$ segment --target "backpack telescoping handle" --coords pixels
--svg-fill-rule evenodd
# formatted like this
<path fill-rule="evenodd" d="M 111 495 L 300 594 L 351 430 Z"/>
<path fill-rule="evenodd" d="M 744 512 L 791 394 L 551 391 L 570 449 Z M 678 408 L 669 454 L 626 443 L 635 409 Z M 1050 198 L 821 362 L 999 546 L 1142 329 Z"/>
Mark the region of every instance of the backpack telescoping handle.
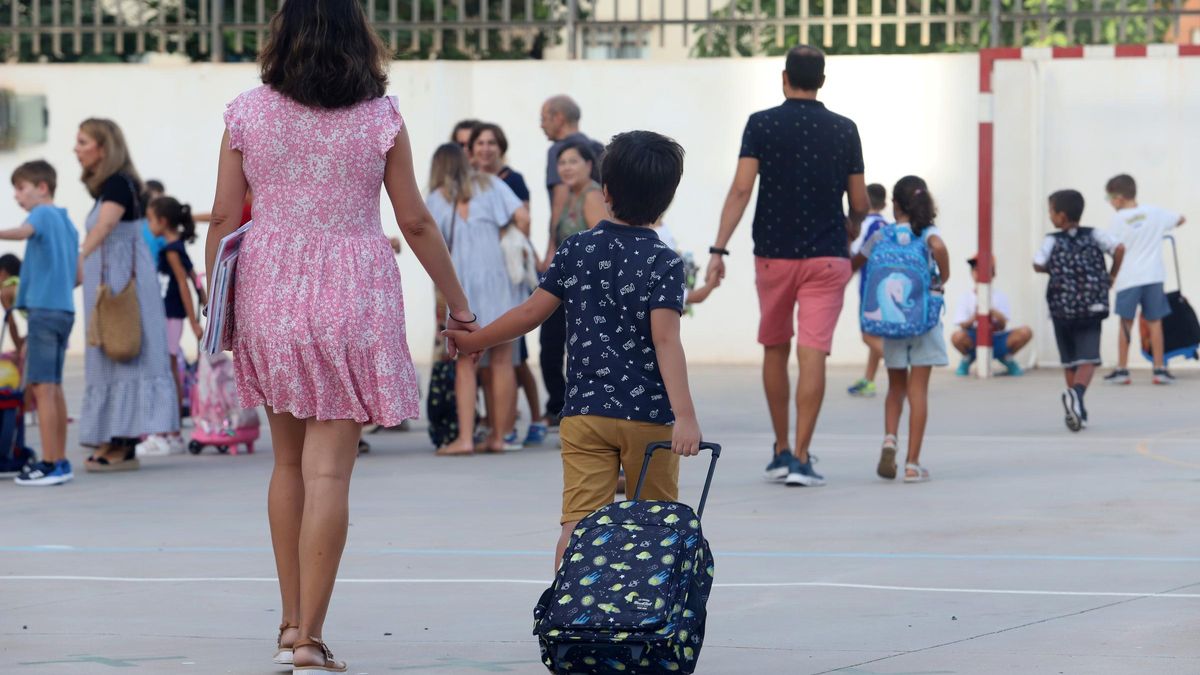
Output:
<path fill-rule="evenodd" d="M 1176 241 L 1173 235 L 1168 234 L 1163 237 L 1170 243 L 1176 274 L 1176 282 L 1177 290 L 1182 291 L 1182 284 L 1180 272 L 1180 267 Z"/>
<path fill-rule="evenodd" d="M 698 517 L 702 517 L 715 470 L 715 466 L 721 452 L 721 445 L 714 443 L 702 442 L 699 446 L 701 450 L 710 449 L 712 454 L 701 498 L 696 512 Z M 670 442 L 656 442 L 648 446 L 632 500 L 639 500 L 647 473 L 650 461 L 655 451 L 661 449 L 670 450 L 672 446 Z"/>

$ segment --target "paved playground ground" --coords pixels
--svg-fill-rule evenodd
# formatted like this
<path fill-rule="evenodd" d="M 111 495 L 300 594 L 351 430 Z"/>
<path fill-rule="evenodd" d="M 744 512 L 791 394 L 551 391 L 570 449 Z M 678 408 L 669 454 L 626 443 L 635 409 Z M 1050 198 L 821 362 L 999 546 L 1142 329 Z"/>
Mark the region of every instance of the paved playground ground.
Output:
<path fill-rule="evenodd" d="M 717 583 L 709 607 L 708 634 L 697 672 L 707 674 L 1200 673 L 1200 408 L 1196 405 L 1200 371 L 1181 370 L 1175 387 L 1152 387 L 1142 372 L 1130 388 L 1096 386 L 1088 396 L 1092 427 L 1073 435 L 1062 424 L 1057 370 L 986 382 L 956 379 L 948 369 L 935 374 L 925 463 L 935 475 L 929 484 L 884 483 L 874 475 L 882 422 L 882 400 L 852 400 L 843 391 L 856 372 L 834 369 L 814 450 L 829 487 L 810 489 L 767 484 L 759 477 L 771 447 L 756 368 L 698 367 L 692 380 L 705 437 L 725 445 L 704 524 L 716 557 Z M 180 456 L 145 460 L 140 472 L 95 476 L 82 472 L 82 449 L 69 445 L 78 478 L 66 487 L 34 490 L 0 483 L 0 672 L 25 674 L 136 673 L 271 673 L 278 601 L 265 514 L 265 492 L 272 461 L 267 439 L 252 456 Z M 551 577 L 561 484 L 556 445 L 499 456 L 437 458 L 419 424 L 414 432 L 371 435 L 372 452 L 357 465 L 352 492 L 351 531 L 324 637 L 354 673 L 542 673 L 531 628 L 531 608 Z M 681 488 L 685 502 L 698 496 L 705 460 L 686 460 Z M 82 389 L 79 364 L 72 363 L 67 399 L 76 412 Z"/>

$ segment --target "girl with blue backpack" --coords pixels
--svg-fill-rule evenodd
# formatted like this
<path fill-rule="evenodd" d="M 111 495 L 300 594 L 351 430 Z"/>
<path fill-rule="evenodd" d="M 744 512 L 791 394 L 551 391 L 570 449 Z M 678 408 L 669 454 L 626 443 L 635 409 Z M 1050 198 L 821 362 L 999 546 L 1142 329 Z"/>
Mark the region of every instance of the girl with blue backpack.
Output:
<path fill-rule="evenodd" d="M 949 277 L 949 253 L 935 224 L 936 206 L 924 180 L 916 176 L 905 176 L 893 188 L 894 223 L 883 227 L 865 242 L 852 262 L 856 270 L 868 263 L 859 322 L 864 333 L 883 337 L 884 362 L 888 371 L 889 383 L 885 412 L 885 436 L 876 473 L 888 481 L 896 477 L 899 422 L 906 397 L 910 407 L 908 450 L 904 476 L 905 483 L 926 482 L 931 475 L 920 463 L 920 453 L 928 415 L 928 388 L 933 367 L 949 364 L 941 320 L 944 305 L 943 288 Z"/>

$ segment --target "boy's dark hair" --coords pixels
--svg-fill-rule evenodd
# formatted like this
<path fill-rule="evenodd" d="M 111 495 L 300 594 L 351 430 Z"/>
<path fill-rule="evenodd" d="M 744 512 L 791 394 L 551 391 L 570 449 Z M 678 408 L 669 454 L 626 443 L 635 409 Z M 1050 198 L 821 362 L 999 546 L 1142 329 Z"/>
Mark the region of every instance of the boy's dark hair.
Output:
<path fill-rule="evenodd" d="M 793 88 L 808 91 L 816 91 L 823 86 L 825 79 L 824 69 L 825 63 L 825 55 L 821 50 L 815 47 L 804 45 L 799 45 L 791 49 L 787 54 L 785 67 L 788 81 Z"/>
<path fill-rule="evenodd" d="M 922 178 L 910 175 L 900 179 L 893 188 L 893 199 L 907 217 L 914 233 L 919 235 L 927 228 L 933 225 L 937 215 L 937 209 L 926 183 Z"/>
<path fill-rule="evenodd" d="M 182 204 L 173 197 L 161 196 L 150 203 L 149 208 L 157 215 L 165 219 L 170 227 L 174 228 L 187 243 L 192 243 L 196 238 L 196 226 L 192 214 L 190 205 Z"/>
<path fill-rule="evenodd" d="M 508 142 L 505 134 L 499 125 L 492 123 L 479 123 L 473 127 L 467 147 L 468 152 L 471 152 L 476 142 L 484 132 L 490 131 L 495 138 L 500 151 L 501 156 L 506 155 L 508 148 Z"/>
<path fill-rule="evenodd" d="M 154 179 L 149 179 L 144 182 L 144 187 L 147 193 L 154 192 L 160 195 L 165 194 L 165 186 L 161 181 Z"/>
<path fill-rule="evenodd" d="M 457 136 L 460 131 L 465 130 L 472 130 L 472 138 L 474 135 L 474 131 L 482 124 L 479 120 L 471 119 L 462 119 L 454 127 L 450 136 L 450 143 L 457 143 Z M 468 145 L 469 150 L 470 145 Z"/>
<path fill-rule="evenodd" d="M 11 178 L 12 186 L 16 186 L 18 182 L 29 182 L 35 186 L 41 183 L 45 183 L 51 196 L 55 194 L 57 183 L 57 177 L 56 172 L 52 165 L 43 160 L 34 160 L 22 164 L 13 171 Z"/>
<path fill-rule="evenodd" d="M 1124 198 L 1130 200 L 1136 199 L 1137 193 L 1137 188 L 1136 183 L 1133 177 L 1127 174 L 1120 174 L 1110 179 L 1106 185 L 1106 192 L 1112 195 L 1116 195 Z"/>
<path fill-rule="evenodd" d="M 22 264 L 20 257 L 10 253 L 8 254 L 0 255 L 0 271 L 4 272 L 14 277 L 19 277 Z"/>
<path fill-rule="evenodd" d="M 866 188 L 871 208 L 877 210 L 881 210 L 886 207 L 887 197 L 887 190 L 882 184 L 874 183 L 868 185 Z"/>
<path fill-rule="evenodd" d="M 389 52 L 368 22 L 361 3 L 332 0 L 288 0 L 282 3 L 270 23 L 269 38 L 259 57 L 263 83 L 303 105 L 328 109 L 346 108 L 360 102 L 381 97 L 386 91 Z"/>
<path fill-rule="evenodd" d="M 1085 201 L 1083 196 L 1079 191 L 1070 189 L 1056 191 L 1049 196 L 1049 203 L 1051 208 L 1056 212 L 1064 214 L 1070 222 L 1077 223 L 1081 221 L 1085 205 Z"/>
<path fill-rule="evenodd" d="M 615 135 L 604 153 L 601 172 L 603 184 L 611 200 L 612 213 L 617 218 L 633 226 L 647 226 L 656 222 L 672 201 L 683 173 L 684 150 L 677 142 L 659 134 L 647 131 L 633 131 Z"/>

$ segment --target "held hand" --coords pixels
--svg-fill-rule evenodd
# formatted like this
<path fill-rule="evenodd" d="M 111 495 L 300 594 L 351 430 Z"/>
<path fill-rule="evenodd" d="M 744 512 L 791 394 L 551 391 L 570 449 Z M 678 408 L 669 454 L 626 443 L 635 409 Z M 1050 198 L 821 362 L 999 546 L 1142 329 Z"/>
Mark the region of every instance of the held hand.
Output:
<path fill-rule="evenodd" d="M 477 321 L 463 322 L 455 319 L 452 311 L 447 320 L 447 331 L 443 332 L 447 339 L 447 351 L 450 358 L 456 358 L 459 350 L 456 341 L 453 336 L 449 335 L 450 332 L 461 332 L 468 334 L 477 331 L 480 327 Z"/>
<path fill-rule="evenodd" d="M 723 256 L 718 254 L 714 254 L 710 257 L 710 261 L 707 269 L 706 282 L 711 284 L 715 280 L 724 278 L 726 270 Z"/>
<path fill-rule="evenodd" d="M 673 428 L 672 439 L 672 451 L 676 454 L 682 456 L 693 456 L 699 454 L 699 445 L 702 439 L 700 427 L 695 417 L 678 417 Z"/>

